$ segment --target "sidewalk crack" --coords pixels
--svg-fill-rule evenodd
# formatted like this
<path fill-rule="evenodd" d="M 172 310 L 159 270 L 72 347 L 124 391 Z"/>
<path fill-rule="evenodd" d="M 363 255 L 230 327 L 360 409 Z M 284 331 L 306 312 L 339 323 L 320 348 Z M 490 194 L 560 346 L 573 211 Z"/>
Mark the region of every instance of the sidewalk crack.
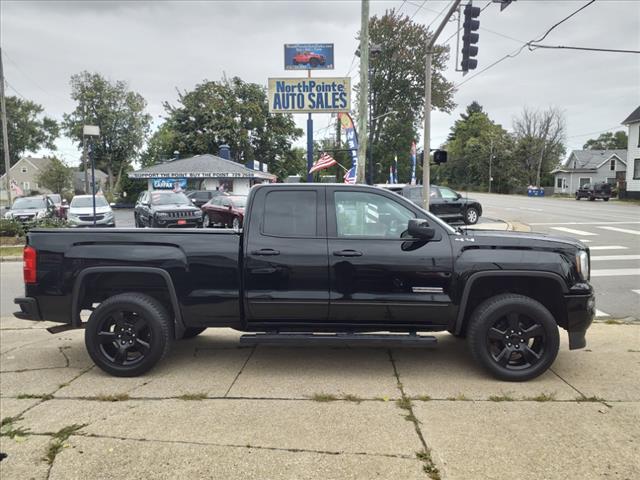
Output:
<path fill-rule="evenodd" d="M 257 346 L 255 344 L 239 371 L 235 377 L 233 381 L 225 393 L 224 397 L 226 398 L 233 387 L 246 366 L 256 350 Z"/>

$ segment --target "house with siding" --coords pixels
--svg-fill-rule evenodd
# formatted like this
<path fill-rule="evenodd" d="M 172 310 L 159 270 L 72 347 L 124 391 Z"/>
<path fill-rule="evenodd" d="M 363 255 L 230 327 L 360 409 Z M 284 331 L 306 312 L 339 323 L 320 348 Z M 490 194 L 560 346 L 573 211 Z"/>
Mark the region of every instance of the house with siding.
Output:
<path fill-rule="evenodd" d="M 51 191 L 43 187 L 38 184 L 38 178 L 41 172 L 45 170 L 51 161 L 49 158 L 45 158 L 23 157 L 10 168 L 10 176 L 23 191 L 25 196 L 31 195 L 34 191 L 43 194 L 52 193 Z M 3 174 L 0 178 L 0 200 L 7 201 L 6 183 L 5 178 L 7 174 Z"/>
<path fill-rule="evenodd" d="M 628 166 L 626 173 L 626 178 L 625 187 L 621 192 L 621 197 L 634 198 L 640 198 L 640 105 L 621 123 L 628 128 L 628 146 L 627 150 Z"/>
<path fill-rule="evenodd" d="M 616 187 L 623 185 L 625 181 L 627 170 L 627 150 L 618 149 L 614 150 L 573 150 L 565 161 L 551 172 L 554 176 L 554 193 L 574 194 L 581 185 L 606 182 Z"/>

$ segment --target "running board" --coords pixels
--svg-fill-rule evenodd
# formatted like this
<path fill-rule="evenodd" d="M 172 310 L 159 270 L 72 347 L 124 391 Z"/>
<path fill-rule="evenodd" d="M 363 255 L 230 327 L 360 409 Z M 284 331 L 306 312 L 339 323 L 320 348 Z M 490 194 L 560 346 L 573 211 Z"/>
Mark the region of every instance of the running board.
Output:
<path fill-rule="evenodd" d="M 419 347 L 436 346 L 437 338 L 433 336 L 423 336 L 412 334 L 350 334 L 346 333 L 332 334 L 288 333 L 259 333 L 257 334 L 245 334 L 240 337 L 240 345 L 247 346 L 259 345 L 280 346 L 306 346 L 310 345 L 327 346 L 347 346 L 390 347 L 394 346 L 409 347 Z"/>

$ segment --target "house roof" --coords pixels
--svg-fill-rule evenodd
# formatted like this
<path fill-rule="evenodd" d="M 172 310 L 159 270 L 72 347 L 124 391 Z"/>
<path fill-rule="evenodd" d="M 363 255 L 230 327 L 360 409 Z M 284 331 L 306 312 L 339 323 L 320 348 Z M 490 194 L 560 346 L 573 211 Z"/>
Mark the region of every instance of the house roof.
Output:
<path fill-rule="evenodd" d="M 625 125 L 633 123 L 640 122 L 640 106 L 638 106 L 621 124 Z"/>
<path fill-rule="evenodd" d="M 255 170 L 250 169 L 241 164 L 210 154 L 204 154 L 187 158 L 175 160 L 155 165 L 132 172 L 127 175 L 132 178 L 247 178 L 276 179 L 275 175 Z"/>
<path fill-rule="evenodd" d="M 563 165 L 562 168 L 568 171 L 572 171 L 580 169 L 590 169 L 595 170 L 605 162 L 615 155 L 620 161 L 626 165 L 627 155 L 627 149 L 601 150 L 593 150 L 587 149 L 585 150 L 573 150 Z M 572 162 L 572 158 L 576 159 L 575 169 L 573 167 Z"/>

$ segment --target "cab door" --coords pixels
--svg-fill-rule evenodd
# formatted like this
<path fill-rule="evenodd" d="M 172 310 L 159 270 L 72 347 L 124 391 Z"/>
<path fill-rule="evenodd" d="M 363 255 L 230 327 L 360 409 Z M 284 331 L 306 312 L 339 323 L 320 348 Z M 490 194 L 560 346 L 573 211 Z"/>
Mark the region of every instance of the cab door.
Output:
<path fill-rule="evenodd" d="M 345 187 L 329 187 L 327 191 L 327 203 L 330 292 L 329 320 L 333 322 L 360 324 L 405 325 L 409 324 L 444 325 L 453 311 L 449 294 L 453 268 L 451 245 L 446 230 L 439 223 L 407 201 L 382 190 L 379 192 L 349 186 Z M 430 241 L 411 239 L 407 233 L 408 220 L 425 217 L 436 230 L 436 236 Z"/>

